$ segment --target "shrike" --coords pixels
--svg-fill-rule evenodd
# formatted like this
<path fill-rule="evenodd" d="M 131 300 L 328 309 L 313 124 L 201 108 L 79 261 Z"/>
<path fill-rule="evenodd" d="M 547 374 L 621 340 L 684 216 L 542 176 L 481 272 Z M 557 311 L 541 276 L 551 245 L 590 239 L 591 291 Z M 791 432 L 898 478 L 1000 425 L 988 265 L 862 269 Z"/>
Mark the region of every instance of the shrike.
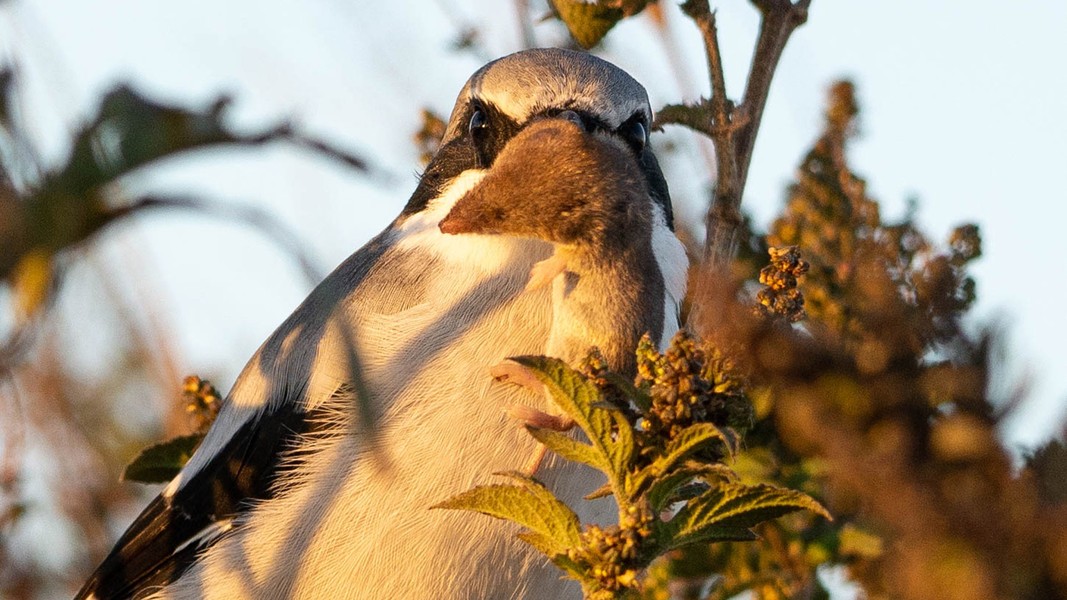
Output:
<path fill-rule="evenodd" d="M 465 512 L 429 510 L 429 506 L 491 479 L 491 473 L 519 469 L 538 447 L 500 408 L 516 404 L 549 411 L 541 394 L 492 381 L 487 369 L 513 355 L 546 353 L 553 317 L 552 286 L 528 286 L 532 267 L 554 253 L 549 242 L 508 236 L 442 232 L 438 225 L 457 201 L 493 174 L 496 159 L 525 127 L 553 119 L 577 124 L 587 134 L 618 139 L 647 208 L 654 264 L 636 274 L 641 289 L 655 290 L 655 297 L 639 303 L 605 305 L 604 311 L 652 311 L 656 315 L 618 314 L 619 321 L 645 323 L 660 343 L 674 333 L 685 285 L 686 257 L 674 235 L 668 188 L 647 139 L 652 116 L 645 89 L 621 69 L 586 53 L 538 48 L 503 57 L 478 70 L 461 90 L 439 149 L 400 215 L 383 231 L 336 268 L 256 352 L 235 383 L 210 431 L 188 464 L 134 522 L 78 595 L 82 598 L 266 599 L 286 598 L 555 600 L 580 597 L 579 588 L 520 541 L 511 525 Z M 603 483 L 588 467 L 549 459 L 537 475 L 585 521 L 612 521 L 616 510 L 610 500 L 584 501 L 582 497 Z M 355 413 L 350 357 L 353 343 L 361 361 L 369 400 L 377 414 L 373 451 Z M 492 185 L 525 185 L 521 176 L 511 176 Z M 634 286 L 634 275 L 603 285 Z"/>

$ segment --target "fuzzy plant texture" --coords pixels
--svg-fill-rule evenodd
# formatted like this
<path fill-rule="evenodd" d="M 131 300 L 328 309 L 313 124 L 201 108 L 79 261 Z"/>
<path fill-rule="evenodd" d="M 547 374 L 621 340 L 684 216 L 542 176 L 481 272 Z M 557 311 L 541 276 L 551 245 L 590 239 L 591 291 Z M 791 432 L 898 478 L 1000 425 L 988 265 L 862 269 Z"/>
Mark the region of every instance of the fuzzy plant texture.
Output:
<path fill-rule="evenodd" d="M 608 370 L 595 351 L 576 369 L 555 358 L 528 356 L 512 358 L 540 381 L 557 406 L 579 426 L 587 442 L 557 431 L 527 425 L 528 432 L 558 455 L 602 471 L 607 485 L 592 497 L 611 493 L 620 509 L 617 526 L 582 525 L 574 512 L 534 478 L 518 473 L 504 474 L 505 482 L 477 487 L 438 504 L 436 508 L 469 510 L 514 522 L 526 528 L 519 536 L 542 552 L 568 576 L 580 582 L 587 600 L 604 600 L 640 597 L 644 572 L 654 560 L 677 549 L 692 545 L 756 539 L 752 526 L 801 509 L 830 518 L 825 508 L 804 493 L 768 484 L 743 484 L 727 464 L 738 448 L 741 433 L 752 421 L 752 409 L 739 378 L 723 355 L 681 331 L 666 351 L 660 354 L 646 337 L 637 347 L 638 373 L 633 380 Z"/>

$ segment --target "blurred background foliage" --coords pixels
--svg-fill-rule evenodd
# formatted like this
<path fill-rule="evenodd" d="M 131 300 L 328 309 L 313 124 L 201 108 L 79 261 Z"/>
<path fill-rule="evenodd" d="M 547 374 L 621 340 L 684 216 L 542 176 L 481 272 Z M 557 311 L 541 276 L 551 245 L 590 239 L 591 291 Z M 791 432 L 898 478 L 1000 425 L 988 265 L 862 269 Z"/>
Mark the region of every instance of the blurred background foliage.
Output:
<path fill-rule="evenodd" d="M 1067 449 L 1056 439 L 1020 458 L 1009 453 L 998 427 L 1019 407 L 1022 395 L 996 396 L 1012 386 L 990 381 L 1002 347 L 996 331 L 976 331 L 964 323 L 979 290 L 968 269 L 982 252 L 978 227 L 962 224 L 939 243 L 920 230 L 912 211 L 896 222 L 886 219 L 847 157 L 861 110 L 852 84 L 843 80 L 830 87 L 823 132 L 800 162 L 780 212 L 765 233 L 746 220 L 739 254 L 727 274 L 694 268 L 689 305 L 715 308 L 695 311 L 690 327 L 729 353 L 751 383 L 755 419 L 734 467 L 747 482 L 781 484 L 814 495 L 836 516 L 832 523 L 800 513 L 760 526 L 758 542 L 718 544 L 677 553 L 651 571 L 648 598 L 845 598 L 1067 598 Z M 278 141 L 340 161 L 358 178 L 385 177 L 368 161 L 284 124 L 239 129 L 226 115 L 227 98 L 198 105 L 161 102 L 122 84 L 102 94 L 95 111 L 70 133 L 65 158 L 47 161 L 26 128 L 17 64 L 8 64 L 0 77 L 0 530 L 0 595 L 6 598 L 52 598 L 70 595 L 154 489 L 115 482 L 125 463 L 153 441 L 202 429 L 203 412 L 188 410 L 171 333 L 153 310 L 167 301 L 148 285 L 132 290 L 116 276 L 151 272 L 135 247 L 124 247 L 122 262 L 94 250 L 115 222 L 147 209 L 170 208 L 214 213 L 253 227 L 281 245 L 313 280 L 317 269 L 283 222 L 260 210 L 224 208 L 200 196 L 129 193 L 126 178 L 161 161 L 210 148 L 250 148 Z M 518 1 L 521 15 L 553 14 L 566 18 L 542 44 L 595 46 L 619 19 L 640 13 L 662 25 L 659 5 L 642 1 L 533 3 Z M 413 147 L 427 160 L 442 132 L 442 117 L 423 107 L 421 130 L 410 132 Z M 487 57 L 477 28 L 457 26 L 453 50 Z M 679 222 L 679 232 L 698 260 L 701 221 Z M 680 149 L 655 139 L 662 162 L 678 161 Z M 215 291 L 194 272 L 185 276 L 208 299 Z M 753 300 L 782 318 L 768 322 L 752 313 Z M 768 249 L 798 246 L 799 255 L 779 251 L 766 271 Z M 531 24 L 523 22 L 519 33 L 529 45 Z"/>

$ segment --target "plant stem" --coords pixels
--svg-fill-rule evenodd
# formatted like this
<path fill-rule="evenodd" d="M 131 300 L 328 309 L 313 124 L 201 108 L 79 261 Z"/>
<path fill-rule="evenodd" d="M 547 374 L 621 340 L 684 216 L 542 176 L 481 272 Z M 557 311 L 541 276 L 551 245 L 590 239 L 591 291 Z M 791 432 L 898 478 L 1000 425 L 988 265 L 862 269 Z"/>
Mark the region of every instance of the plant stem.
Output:
<path fill-rule="evenodd" d="M 740 208 L 755 141 L 773 75 L 785 46 L 793 30 L 806 21 L 810 0 L 750 0 L 761 11 L 762 19 L 745 91 L 740 105 L 734 105 L 727 96 L 721 55 L 718 42 L 715 15 L 707 0 L 687 0 L 681 7 L 700 29 L 705 44 L 712 95 L 710 99 L 702 99 L 696 106 L 668 107 L 661 112 L 660 124 L 675 123 L 687 126 L 708 136 L 715 146 L 717 174 L 713 197 L 705 217 L 706 232 L 704 259 L 708 269 L 719 270 L 725 268 L 736 255 L 742 218 Z"/>

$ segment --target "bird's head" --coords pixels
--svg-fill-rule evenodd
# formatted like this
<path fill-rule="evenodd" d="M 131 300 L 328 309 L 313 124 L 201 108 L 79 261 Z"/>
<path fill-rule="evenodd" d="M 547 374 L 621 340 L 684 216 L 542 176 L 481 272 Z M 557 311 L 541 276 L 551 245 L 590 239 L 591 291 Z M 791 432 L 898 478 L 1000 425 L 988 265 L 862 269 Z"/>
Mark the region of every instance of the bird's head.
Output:
<path fill-rule="evenodd" d="M 440 147 L 421 178 L 419 186 L 403 212 L 408 215 L 424 211 L 459 176 L 469 171 L 480 171 L 498 185 L 524 186 L 523 169 L 513 168 L 522 163 L 523 155 L 517 150 L 507 151 L 509 145 L 517 141 L 527 146 L 546 147 L 551 144 L 542 138 L 535 144 L 520 132 L 549 120 L 568 123 L 563 130 L 570 136 L 566 143 L 577 143 L 574 134 L 598 139 L 627 153 L 625 168 L 628 176 L 639 182 L 653 202 L 661 207 L 667 225 L 673 228 L 671 206 L 666 182 L 648 143 L 652 113 L 645 89 L 627 73 L 608 62 L 586 53 L 560 49 L 532 49 L 513 54 L 489 63 L 473 74 L 459 94 Z M 557 153 L 558 167 L 561 173 L 569 169 L 566 153 Z M 498 167 L 509 167 L 498 174 L 494 174 Z"/>
<path fill-rule="evenodd" d="M 597 253 L 627 246 L 651 235 L 651 203 L 646 183 L 640 172 L 633 145 L 609 133 L 587 131 L 576 113 L 567 111 L 559 116 L 539 119 L 526 126 L 508 142 L 496 158 L 493 166 L 477 185 L 460 197 L 439 225 L 440 231 L 450 234 L 465 233 L 503 235 L 541 240 L 573 247 L 581 251 Z"/>

